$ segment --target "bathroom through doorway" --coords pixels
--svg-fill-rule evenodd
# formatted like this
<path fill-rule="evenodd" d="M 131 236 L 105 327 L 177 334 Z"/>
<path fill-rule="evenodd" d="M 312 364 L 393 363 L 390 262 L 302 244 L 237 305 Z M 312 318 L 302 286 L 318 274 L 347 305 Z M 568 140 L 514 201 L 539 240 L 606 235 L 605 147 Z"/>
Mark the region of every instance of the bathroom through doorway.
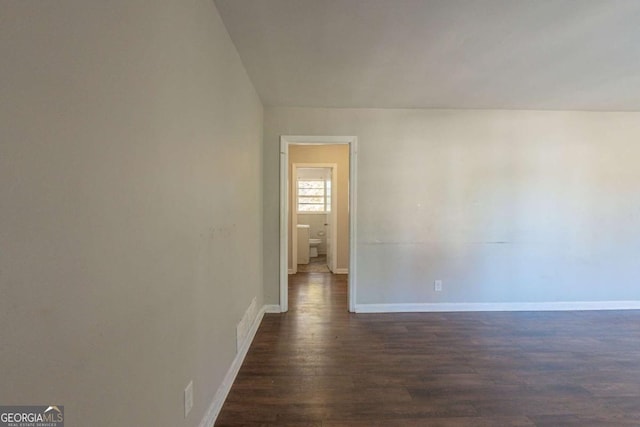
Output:
<path fill-rule="evenodd" d="M 309 273 L 337 273 L 337 244 L 344 244 L 338 233 L 338 219 L 344 220 L 342 216 L 338 218 L 338 193 L 340 189 L 338 185 L 332 185 L 338 182 L 338 163 L 292 163 L 292 186 L 290 194 L 291 199 L 292 245 L 291 250 L 292 260 L 290 273 L 304 272 Z"/>

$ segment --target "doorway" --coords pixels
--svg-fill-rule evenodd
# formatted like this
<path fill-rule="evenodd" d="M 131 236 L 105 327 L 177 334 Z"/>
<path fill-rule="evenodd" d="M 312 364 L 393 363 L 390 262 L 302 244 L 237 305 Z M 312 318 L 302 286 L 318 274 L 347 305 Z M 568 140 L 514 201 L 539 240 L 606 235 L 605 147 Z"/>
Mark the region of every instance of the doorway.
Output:
<path fill-rule="evenodd" d="M 297 170 L 312 167 L 325 167 L 331 169 L 331 193 L 324 193 L 331 198 L 331 216 L 327 215 L 326 233 L 331 240 L 326 242 L 334 247 L 327 248 L 330 266 L 333 273 L 348 274 L 347 299 L 349 311 L 355 311 L 356 291 L 356 257 L 355 253 L 356 207 L 356 148 L 357 138 L 353 136 L 281 136 L 281 145 L 280 226 L 280 307 L 282 312 L 288 311 L 288 285 L 289 273 L 295 273 L 297 269 L 297 235 L 298 225 Z M 296 162 L 295 174 L 291 164 L 290 154 L 295 154 L 297 146 L 310 146 L 318 149 L 322 146 L 337 146 L 345 146 L 348 156 L 348 165 L 342 175 L 347 187 L 341 207 L 336 190 L 337 180 L 340 176 L 340 169 L 336 163 L 320 163 Z M 345 216 L 343 227 L 338 227 L 337 213 L 340 208 Z M 320 198 L 308 199 L 309 203 L 313 202 L 320 203 Z M 344 245 L 339 247 L 341 236 Z M 320 206 L 313 206 L 312 209 L 320 209 Z M 294 198 L 296 203 L 291 203 Z"/>
<path fill-rule="evenodd" d="M 347 235 L 340 237 L 338 233 L 338 220 L 347 224 L 346 211 L 343 206 L 338 206 L 338 198 L 348 192 L 348 188 L 339 188 L 338 163 L 291 163 L 291 167 L 290 204 L 291 219 L 290 224 L 291 242 L 291 249 L 289 255 L 289 274 L 295 274 L 299 272 L 329 272 L 337 274 L 344 274 L 349 271 L 345 265 L 340 272 L 338 268 L 338 246 L 347 241 Z M 305 147 L 294 146 L 297 152 Z M 339 207 L 341 215 L 338 215 Z"/>

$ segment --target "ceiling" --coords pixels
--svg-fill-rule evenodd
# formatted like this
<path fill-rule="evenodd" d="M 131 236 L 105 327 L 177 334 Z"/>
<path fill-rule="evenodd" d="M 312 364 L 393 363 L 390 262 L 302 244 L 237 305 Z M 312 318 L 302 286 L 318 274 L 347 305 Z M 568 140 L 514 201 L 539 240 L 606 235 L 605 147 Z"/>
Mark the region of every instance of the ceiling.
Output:
<path fill-rule="evenodd" d="M 469 108 L 640 111 L 640 0 L 214 0 L 264 105 L 272 106 L 384 108 Z"/>

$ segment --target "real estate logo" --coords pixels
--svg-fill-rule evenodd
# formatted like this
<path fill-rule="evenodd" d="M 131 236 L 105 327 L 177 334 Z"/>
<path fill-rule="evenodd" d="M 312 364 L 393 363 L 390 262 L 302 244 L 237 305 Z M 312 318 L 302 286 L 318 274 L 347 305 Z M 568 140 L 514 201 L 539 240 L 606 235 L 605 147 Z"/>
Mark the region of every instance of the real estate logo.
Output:
<path fill-rule="evenodd" d="M 60 405 L 40 405 L 36 406 L 0 406 L 0 427 L 64 427 L 64 406 Z"/>

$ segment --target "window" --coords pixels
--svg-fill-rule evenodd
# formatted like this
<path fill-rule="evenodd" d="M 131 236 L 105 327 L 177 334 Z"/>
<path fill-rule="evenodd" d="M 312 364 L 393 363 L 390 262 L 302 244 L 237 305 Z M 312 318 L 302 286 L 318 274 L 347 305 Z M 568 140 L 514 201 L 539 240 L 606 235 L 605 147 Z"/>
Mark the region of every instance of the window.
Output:
<path fill-rule="evenodd" d="M 331 181 L 320 179 L 298 179 L 297 184 L 297 211 L 305 213 L 327 213 L 331 211 Z"/>

